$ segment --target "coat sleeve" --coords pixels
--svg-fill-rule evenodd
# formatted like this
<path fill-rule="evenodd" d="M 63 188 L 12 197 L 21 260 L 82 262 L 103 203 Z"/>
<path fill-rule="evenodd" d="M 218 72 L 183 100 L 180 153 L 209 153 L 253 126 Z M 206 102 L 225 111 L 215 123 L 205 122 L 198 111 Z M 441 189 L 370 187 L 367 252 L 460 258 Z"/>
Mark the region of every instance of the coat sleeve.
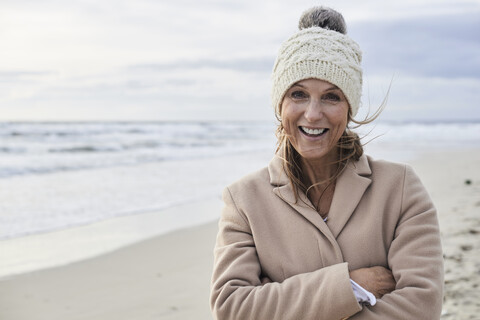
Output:
<path fill-rule="evenodd" d="M 394 291 L 377 300 L 377 305 L 365 307 L 361 312 L 355 315 L 350 319 L 433 319 L 440 319 L 443 297 L 443 258 L 436 210 L 428 194 L 420 180 L 410 167 L 406 165 L 405 169 L 401 211 L 400 216 L 395 232 L 395 236 L 388 253 L 388 263 L 396 282 L 396 287 Z"/>
<path fill-rule="evenodd" d="M 341 319 L 353 315 L 362 309 L 357 302 L 350 284 L 347 263 L 342 263 L 323 268 L 309 273 L 299 274 L 286 279 L 281 283 L 262 280 L 262 269 L 257 254 L 254 238 L 250 229 L 247 217 L 235 204 L 227 187 L 223 195 L 225 204 L 219 224 L 219 231 L 214 253 L 215 257 L 210 300 L 212 310 L 216 319 L 246 319 Z"/>

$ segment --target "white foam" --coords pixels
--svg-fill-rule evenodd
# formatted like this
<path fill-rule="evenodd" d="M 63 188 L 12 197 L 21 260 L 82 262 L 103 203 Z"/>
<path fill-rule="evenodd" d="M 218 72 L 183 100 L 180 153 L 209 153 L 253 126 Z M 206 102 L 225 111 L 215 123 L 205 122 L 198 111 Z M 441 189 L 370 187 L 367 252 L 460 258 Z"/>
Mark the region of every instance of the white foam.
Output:
<path fill-rule="evenodd" d="M 245 174 L 266 165 L 273 155 L 273 150 L 267 152 L 178 161 L 151 163 L 129 166 L 109 167 L 90 170 L 81 170 L 42 175 L 19 176 L 0 180 L 0 238 L 10 238 L 35 233 L 51 231 L 116 217 L 155 211 L 190 202 L 217 197 L 225 186 Z"/>

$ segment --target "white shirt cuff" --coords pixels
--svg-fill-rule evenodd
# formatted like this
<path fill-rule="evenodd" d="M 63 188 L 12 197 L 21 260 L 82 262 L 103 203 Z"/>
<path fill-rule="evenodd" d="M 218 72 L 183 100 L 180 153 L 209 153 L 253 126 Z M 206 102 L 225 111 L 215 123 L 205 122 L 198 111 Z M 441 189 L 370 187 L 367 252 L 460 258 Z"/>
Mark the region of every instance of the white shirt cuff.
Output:
<path fill-rule="evenodd" d="M 354 294 L 356 298 L 359 303 L 364 303 L 369 304 L 373 307 L 376 303 L 376 299 L 374 295 L 370 292 L 361 287 L 361 286 L 352 280 L 350 279 L 351 284 Z"/>

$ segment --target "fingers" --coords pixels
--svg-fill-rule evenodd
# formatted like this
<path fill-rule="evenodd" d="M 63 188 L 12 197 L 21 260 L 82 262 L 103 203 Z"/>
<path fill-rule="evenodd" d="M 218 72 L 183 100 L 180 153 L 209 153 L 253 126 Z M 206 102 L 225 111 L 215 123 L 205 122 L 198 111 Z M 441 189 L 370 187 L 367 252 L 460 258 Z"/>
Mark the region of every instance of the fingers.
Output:
<path fill-rule="evenodd" d="M 392 273 L 389 269 L 380 266 L 376 266 L 369 269 L 374 272 L 374 279 L 370 281 L 372 281 L 373 293 L 377 298 L 381 298 L 385 294 L 389 293 L 395 290 L 396 283 Z"/>
<path fill-rule="evenodd" d="M 388 269 L 384 267 L 380 266 L 373 266 L 375 267 L 357 269 L 350 272 L 350 278 L 361 286 L 365 289 L 369 291 L 377 298 L 381 298 L 385 294 L 389 293 L 395 290 L 396 283 L 393 276 L 392 272 Z"/>

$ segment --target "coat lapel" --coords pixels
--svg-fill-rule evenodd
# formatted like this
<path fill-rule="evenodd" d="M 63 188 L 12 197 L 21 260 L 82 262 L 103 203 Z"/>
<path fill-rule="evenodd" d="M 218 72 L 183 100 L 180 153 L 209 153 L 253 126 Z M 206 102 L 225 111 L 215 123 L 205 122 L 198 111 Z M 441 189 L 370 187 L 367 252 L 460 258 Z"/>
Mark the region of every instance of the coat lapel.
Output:
<path fill-rule="evenodd" d="M 290 185 L 285 185 L 276 188 L 273 190 L 275 194 L 286 202 L 296 211 L 302 215 L 311 223 L 318 229 L 322 231 L 323 233 L 331 235 L 331 232 L 323 221 L 323 220 L 317 212 L 311 205 L 310 200 L 302 193 L 299 194 L 299 200 L 295 202 L 295 196 L 293 191 Z"/>
<path fill-rule="evenodd" d="M 294 191 L 291 186 L 290 182 L 283 168 L 283 160 L 277 156 L 269 163 L 270 182 L 274 187 L 273 192 L 284 201 L 288 203 L 293 208 L 319 229 L 323 229 L 322 223 L 324 225 L 323 221 L 311 204 L 310 200 L 306 197 L 304 193 L 300 192 L 298 201 L 296 201 Z"/>
<path fill-rule="evenodd" d="M 372 180 L 368 177 L 371 173 L 367 158 L 364 154 L 357 162 L 350 161 L 344 171 L 337 180 L 335 191 L 329 213 L 328 227 L 327 225 L 313 207 L 311 203 L 304 193 L 300 192 L 299 197 L 299 201 L 295 201 L 295 196 L 289 180 L 283 169 L 283 161 L 278 155 L 270 162 L 269 167 L 270 181 L 274 188 L 273 192 L 283 200 L 289 204 L 292 208 L 303 216 L 318 229 L 333 243 L 337 246 L 336 239 L 342 230 L 357 206 Z"/>
<path fill-rule="evenodd" d="M 287 203 L 297 212 L 316 227 L 329 241 L 332 245 L 335 252 L 336 260 L 340 262 L 343 261 L 343 256 L 334 236 L 329 228 L 318 213 L 314 208 L 310 201 L 303 192 L 299 192 L 299 200 L 295 202 L 295 195 L 288 178 L 283 169 L 283 161 L 280 157 L 276 156 L 270 163 L 268 168 L 270 176 L 270 182 L 274 187 L 273 192 L 280 198 Z"/>
<path fill-rule="evenodd" d="M 342 174 L 337 179 L 335 190 L 329 213 L 328 225 L 334 237 L 337 238 L 340 233 L 350 218 L 371 182 L 370 176 L 371 174 L 371 170 L 368 163 L 367 157 L 364 155 L 356 162 L 350 161 Z"/>

